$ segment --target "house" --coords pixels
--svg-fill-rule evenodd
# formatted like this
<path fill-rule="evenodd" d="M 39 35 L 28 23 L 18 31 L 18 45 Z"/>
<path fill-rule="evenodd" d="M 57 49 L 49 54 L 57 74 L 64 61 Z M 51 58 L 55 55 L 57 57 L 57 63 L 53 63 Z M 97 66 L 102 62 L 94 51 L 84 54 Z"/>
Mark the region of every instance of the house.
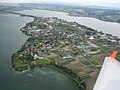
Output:
<path fill-rule="evenodd" d="M 62 58 L 64 59 L 72 59 L 74 58 L 70 55 L 67 55 Z"/>
<path fill-rule="evenodd" d="M 90 38 L 88 39 L 93 40 L 94 38 L 94 36 L 90 36 Z"/>

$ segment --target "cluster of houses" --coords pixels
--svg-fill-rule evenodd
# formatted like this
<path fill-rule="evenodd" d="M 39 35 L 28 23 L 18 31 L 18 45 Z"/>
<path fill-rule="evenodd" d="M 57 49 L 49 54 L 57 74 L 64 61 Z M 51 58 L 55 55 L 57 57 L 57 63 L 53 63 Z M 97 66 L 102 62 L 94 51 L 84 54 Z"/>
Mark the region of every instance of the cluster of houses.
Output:
<path fill-rule="evenodd" d="M 100 37 L 102 39 L 107 39 L 107 40 L 112 42 L 115 43 L 119 43 L 120 45 L 120 38 L 119 38 L 116 36 L 112 36 L 111 34 L 101 33 L 97 33 Z"/>
<path fill-rule="evenodd" d="M 62 30 L 57 29 L 57 25 L 56 27 L 54 26 L 57 22 L 57 24 L 61 23 L 61 20 L 55 19 L 49 19 L 43 22 L 41 22 L 40 23 L 41 17 L 39 21 L 39 19 L 36 21 L 34 22 L 43 25 L 47 26 L 46 27 L 41 29 L 42 28 L 39 28 L 35 25 L 32 26 L 31 23 L 26 25 L 25 27 L 20 30 L 25 31 L 30 35 L 30 38 L 35 38 L 34 41 L 31 41 L 31 40 L 26 43 L 25 46 L 27 49 L 23 52 L 27 52 L 26 50 L 28 49 L 33 52 L 31 52 L 30 53 L 31 56 L 32 54 L 33 60 L 40 59 L 49 59 L 50 56 L 58 56 L 56 61 L 59 60 L 63 61 L 66 60 L 78 60 L 84 56 L 85 56 L 98 53 L 100 52 L 99 48 L 100 47 L 96 45 L 89 41 L 88 41 L 85 43 L 82 41 L 84 36 L 85 36 L 82 32 L 81 30 L 81 33 L 72 33 L 67 30 L 67 29 L 62 31 Z M 75 51 L 80 51 L 81 53 L 82 54 L 78 53 L 76 55 L 72 55 Z M 92 36 L 91 35 L 89 39 L 88 37 L 88 40 L 92 40 L 95 38 Z M 97 50 L 95 51 L 91 51 L 91 48 L 97 48 Z M 58 52 L 62 52 L 59 54 L 54 53 L 54 51 Z M 54 23 L 54 25 L 53 26 L 48 23 Z M 67 24 L 64 21 L 62 22 L 65 24 Z M 73 24 L 73 28 L 75 26 L 77 26 Z M 38 52 L 36 53 L 32 53 L 34 52 Z"/>

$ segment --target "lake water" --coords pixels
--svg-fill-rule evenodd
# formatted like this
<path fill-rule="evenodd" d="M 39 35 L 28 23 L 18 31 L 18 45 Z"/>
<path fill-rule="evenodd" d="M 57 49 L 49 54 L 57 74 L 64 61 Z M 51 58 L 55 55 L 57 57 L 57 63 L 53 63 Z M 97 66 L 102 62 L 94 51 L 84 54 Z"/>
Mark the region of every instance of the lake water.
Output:
<path fill-rule="evenodd" d="M 26 17 L 20 17 L 19 15 L 5 14 L 0 14 L 0 90 L 78 90 L 69 79 L 62 74 L 52 69 L 46 68 L 36 68 L 33 70 L 20 74 L 15 74 L 12 69 L 11 62 L 11 55 L 20 49 L 21 45 L 26 41 L 28 37 L 21 33 L 19 29 L 24 26 L 26 22 L 29 22 L 33 20 L 32 18 Z M 102 32 L 110 33 L 119 37 L 120 37 L 120 24 L 116 23 L 106 22 L 93 18 L 85 17 L 76 17 L 70 16 L 65 13 L 53 11 L 43 10 L 23 10 L 25 11 L 20 11 L 20 13 L 45 17 L 56 17 L 67 20 L 68 21 L 74 21 L 80 24 L 90 27 L 99 31 L 104 31 Z M 18 48 L 17 46 L 20 40 L 22 43 Z"/>
<path fill-rule="evenodd" d="M 20 17 L 19 15 L 5 14 L 0 14 L 0 90 L 78 90 L 68 78 L 64 75 L 60 73 L 59 72 L 49 68 L 36 68 L 30 71 L 24 72 L 26 73 L 19 74 L 15 74 L 13 71 L 11 64 L 11 55 L 16 52 L 16 51 L 20 49 L 21 45 L 26 41 L 28 37 L 23 34 L 20 30 L 20 28 L 24 26 L 26 22 L 29 22 L 33 20 L 32 18 L 26 17 Z M 18 48 L 19 41 L 22 41 L 22 43 Z"/>
<path fill-rule="evenodd" d="M 55 11 L 43 10 L 23 10 L 25 11 L 20 11 L 20 13 L 32 15 L 43 17 L 56 17 L 69 21 L 73 21 L 74 23 L 74 21 L 78 23 L 94 29 L 100 31 L 104 31 L 102 32 L 107 33 L 120 37 L 120 24 L 116 23 L 102 21 L 95 18 L 85 17 L 76 17 L 70 16 L 65 13 Z"/>

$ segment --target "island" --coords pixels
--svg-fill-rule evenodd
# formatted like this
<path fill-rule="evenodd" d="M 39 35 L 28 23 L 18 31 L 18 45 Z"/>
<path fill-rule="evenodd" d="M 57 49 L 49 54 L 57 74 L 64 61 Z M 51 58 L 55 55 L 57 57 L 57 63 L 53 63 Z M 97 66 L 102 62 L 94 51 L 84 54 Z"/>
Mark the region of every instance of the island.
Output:
<path fill-rule="evenodd" d="M 12 55 L 12 64 L 14 71 L 19 72 L 21 72 L 32 69 L 35 67 L 47 67 L 55 69 L 63 73 L 70 79 L 78 86 L 80 90 L 85 90 L 87 89 L 92 90 L 93 87 L 98 74 L 102 66 L 103 61 L 105 56 L 109 56 L 115 49 L 120 50 L 120 39 L 116 36 L 112 36 L 111 34 L 107 34 L 100 31 L 100 32 L 91 28 L 79 24 L 75 22 L 69 22 L 65 20 L 59 19 L 55 17 L 44 17 L 46 18 L 34 16 L 17 13 L 12 13 L 15 14 L 19 14 L 20 16 L 31 17 L 35 19 L 31 22 L 27 23 L 24 27 L 20 29 L 25 35 L 29 36 L 29 37 L 25 43 L 22 47 L 20 47 L 22 48 Z M 117 57 L 118 61 L 120 57 L 120 55 L 119 54 Z"/>

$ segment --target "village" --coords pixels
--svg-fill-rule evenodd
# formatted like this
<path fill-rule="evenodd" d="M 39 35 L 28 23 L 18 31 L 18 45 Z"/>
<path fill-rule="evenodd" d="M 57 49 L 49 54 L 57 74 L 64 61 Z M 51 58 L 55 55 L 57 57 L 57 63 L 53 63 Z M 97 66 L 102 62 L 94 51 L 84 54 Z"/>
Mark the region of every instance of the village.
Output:
<path fill-rule="evenodd" d="M 32 22 L 27 23 L 24 27 L 20 29 L 23 33 L 29 36 L 28 40 L 26 42 L 19 51 L 12 56 L 12 65 L 15 71 L 23 71 L 29 69 L 30 69 L 31 65 L 48 65 L 52 62 L 54 61 L 56 65 L 61 65 L 66 68 L 71 70 L 83 79 L 84 79 L 86 83 L 89 87 L 86 88 L 92 88 L 91 83 L 94 83 L 101 68 L 103 61 L 105 57 L 110 55 L 112 51 L 117 50 L 115 49 L 119 50 L 120 44 L 120 40 L 118 37 L 110 35 L 111 34 L 106 34 L 100 31 L 100 32 L 79 24 L 75 22 L 67 22 L 66 20 L 62 20 L 55 17 L 48 18 L 38 17 L 34 17 L 34 21 Z M 116 58 L 120 59 L 119 56 Z"/>

